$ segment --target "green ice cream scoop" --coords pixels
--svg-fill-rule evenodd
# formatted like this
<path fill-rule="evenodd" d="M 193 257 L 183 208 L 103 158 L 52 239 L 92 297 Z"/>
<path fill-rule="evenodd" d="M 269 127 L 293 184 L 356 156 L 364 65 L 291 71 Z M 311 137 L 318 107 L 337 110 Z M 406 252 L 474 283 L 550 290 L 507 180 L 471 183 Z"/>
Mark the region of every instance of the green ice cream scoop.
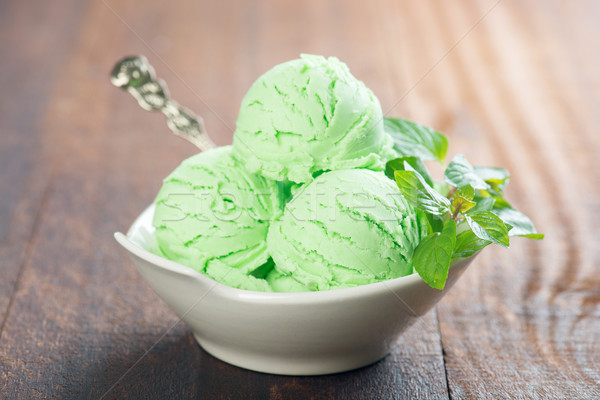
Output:
<path fill-rule="evenodd" d="M 384 132 L 382 111 L 379 101 L 365 85 L 351 74 L 346 64 L 333 57 L 328 58 L 312 55 L 302 55 L 301 58 L 277 65 L 259 78 L 251 87 L 242 102 L 233 141 L 234 153 L 239 159 L 243 159 L 249 171 L 276 180 L 288 180 L 301 183 L 311 181 L 313 173 L 320 171 L 353 168 L 366 168 L 381 170 L 388 159 L 393 157 L 391 138 Z"/>
<path fill-rule="evenodd" d="M 250 290 L 271 291 L 268 284 L 262 277 L 267 274 L 261 268 L 268 260 L 266 237 L 269 224 L 274 215 L 280 211 L 279 191 L 276 182 L 248 173 L 232 156 L 231 145 L 206 151 L 188 158 L 165 179 L 155 201 L 156 207 L 153 221 L 155 236 L 160 252 L 169 259 L 190 267 L 228 286 Z"/>
<path fill-rule="evenodd" d="M 412 255 L 415 248 L 427 231 L 426 217 L 416 212 L 403 198 L 395 184 L 382 173 L 363 169 L 341 170 L 324 173 L 308 184 L 286 205 L 284 213 L 270 225 L 267 241 L 268 249 L 276 264 L 275 269 L 266 277 L 274 291 L 324 290 L 356 286 L 404 276 L 413 273 Z"/>

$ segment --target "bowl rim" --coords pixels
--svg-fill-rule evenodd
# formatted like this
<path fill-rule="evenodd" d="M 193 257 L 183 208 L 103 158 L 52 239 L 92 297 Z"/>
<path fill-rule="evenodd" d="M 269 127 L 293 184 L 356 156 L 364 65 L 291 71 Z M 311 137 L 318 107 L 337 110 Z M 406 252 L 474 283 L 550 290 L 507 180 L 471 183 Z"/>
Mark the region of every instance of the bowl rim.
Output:
<path fill-rule="evenodd" d="M 242 299 L 246 301 L 266 302 L 316 303 L 321 304 L 327 300 L 340 301 L 347 299 L 361 297 L 368 297 L 379 294 L 383 291 L 391 291 L 398 297 L 397 291 L 422 284 L 429 287 L 417 273 L 379 282 L 352 287 L 323 291 L 297 292 L 263 292 L 234 288 L 221 283 L 189 267 L 150 252 L 132 240 L 137 231 L 141 227 L 147 228 L 145 221 L 150 220 L 154 212 L 155 205 L 151 204 L 140 214 L 131 225 L 126 235 L 120 232 L 115 232 L 114 237 L 119 244 L 129 252 L 147 263 L 164 270 L 193 279 L 206 286 L 210 286 L 209 290 L 224 297 Z M 451 264 L 450 269 L 462 262 L 474 258 L 477 254 L 470 257 L 456 260 Z M 399 298 L 402 302 L 406 304 L 404 300 Z"/>

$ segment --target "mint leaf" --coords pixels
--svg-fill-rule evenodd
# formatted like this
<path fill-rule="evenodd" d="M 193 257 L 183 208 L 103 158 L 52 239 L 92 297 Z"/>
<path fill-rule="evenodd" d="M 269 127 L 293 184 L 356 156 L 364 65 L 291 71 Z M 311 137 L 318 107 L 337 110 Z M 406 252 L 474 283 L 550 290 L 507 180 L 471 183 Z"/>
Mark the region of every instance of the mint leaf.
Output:
<path fill-rule="evenodd" d="M 411 170 L 411 168 L 406 169 L 405 164 L 407 164 L 420 174 L 430 186 L 433 186 L 433 180 L 430 175 L 426 167 L 421 159 L 416 157 L 402 157 L 391 160 L 386 163 L 386 174 L 390 179 L 394 179 L 394 172 L 397 170 L 405 171 L 403 170 Z"/>
<path fill-rule="evenodd" d="M 471 185 L 467 185 L 465 186 L 459 187 L 456 192 L 456 194 L 470 201 L 474 199 L 475 195 L 475 191 Z"/>
<path fill-rule="evenodd" d="M 414 209 L 417 215 L 416 219 L 419 233 L 420 233 L 420 237 L 424 237 L 434 232 L 428 217 L 432 214 L 427 214 L 423 211 L 418 209 Z"/>
<path fill-rule="evenodd" d="M 421 241 L 415 250 L 413 257 L 414 268 L 424 281 L 432 287 L 440 290 L 444 288 L 446 282 L 456 240 L 456 222 L 450 219 L 445 222 L 441 233 L 433 233 Z"/>
<path fill-rule="evenodd" d="M 471 229 L 476 236 L 482 239 L 487 240 L 505 247 L 509 246 L 508 228 L 500 218 L 490 211 L 478 211 L 465 214 L 465 218 Z"/>
<path fill-rule="evenodd" d="M 455 195 L 452 200 L 452 208 L 454 213 L 456 214 L 460 213 L 464 213 L 476 206 L 476 203 L 460 195 Z"/>
<path fill-rule="evenodd" d="M 447 183 L 440 181 L 434 181 L 434 183 L 432 186 L 437 192 L 442 194 L 450 192 L 449 191 L 449 186 Z"/>
<path fill-rule="evenodd" d="M 469 163 L 463 155 L 459 154 L 454 157 L 446 169 L 444 174 L 446 182 L 456 187 L 460 187 L 470 185 L 475 189 L 488 189 L 489 187 L 487 183 L 475 173 L 473 166 Z"/>
<path fill-rule="evenodd" d="M 485 181 L 493 190 L 501 195 L 508 182 L 510 178 L 510 174 L 508 170 L 500 168 L 488 167 L 483 167 L 475 166 L 474 169 L 475 174 Z"/>
<path fill-rule="evenodd" d="M 465 258 L 469 257 L 473 255 L 491 243 L 490 241 L 482 239 L 478 237 L 474 234 L 472 230 L 468 229 L 457 235 L 456 243 L 454 250 L 453 258 Z"/>
<path fill-rule="evenodd" d="M 493 207 L 495 203 L 495 198 L 494 198 L 490 196 L 485 197 L 475 196 L 474 201 L 476 202 L 476 206 L 471 209 L 471 212 L 482 211 L 490 211 Z"/>
<path fill-rule="evenodd" d="M 396 170 L 404 170 L 404 159 L 406 158 L 397 158 L 395 159 L 389 160 L 386 164 L 385 169 L 385 173 L 387 177 L 391 179 L 395 179 L 394 174 Z"/>
<path fill-rule="evenodd" d="M 531 239 L 538 240 L 542 240 L 545 238 L 545 234 L 536 233 L 534 234 L 528 234 L 518 235 L 518 236 Z"/>
<path fill-rule="evenodd" d="M 432 188 L 419 173 L 413 170 L 401 171 L 396 170 L 395 173 L 395 180 L 401 192 L 408 202 L 416 208 L 435 215 L 443 215 L 450 211 L 450 201 Z"/>
<path fill-rule="evenodd" d="M 475 191 L 471 185 L 467 185 L 457 189 L 453 195 L 451 199 L 454 220 L 460 213 L 464 213 L 469 210 L 476 206 L 476 202 L 473 200 L 475 195 Z"/>
<path fill-rule="evenodd" d="M 501 196 L 492 196 L 494 199 L 494 209 L 513 208 L 506 200 L 505 198 L 500 195 Z"/>
<path fill-rule="evenodd" d="M 441 232 L 443 228 L 444 222 L 443 218 L 439 215 L 437 215 L 426 213 L 427 218 L 430 226 L 432 228 L 432 232 Z"/>
<path fill-rule="evenodd" d="M 394 141 L 394 149 L 402 156 L 415 156 L 424 160 L 436 160 L 443 164 L 447 152 L 448 142 L 446 136 L 430 128 L 411 121 L 399 118 L 386 118 L 384 120 L 384 130 L 391 136 Z"/>
<path fill-rule="evenodd" d="M 521 236 L 536 239 L 543 239 L 544 235 L 542 234 L 538 234 L 532 221 L 524 214 L 512 208 L 498 208 L 491 211 L 496 215 L 506 224 L 510 224 L 512 228 L 509 232 L 509 236 Z"/>

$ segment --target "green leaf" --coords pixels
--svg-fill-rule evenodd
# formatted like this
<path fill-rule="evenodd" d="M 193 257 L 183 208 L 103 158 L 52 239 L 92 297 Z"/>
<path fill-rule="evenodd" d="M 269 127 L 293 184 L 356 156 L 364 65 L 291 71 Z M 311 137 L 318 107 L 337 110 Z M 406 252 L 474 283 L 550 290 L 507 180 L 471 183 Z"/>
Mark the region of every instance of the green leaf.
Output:
<path fill-rule="evenodd" d="M 488 189 L 489 187 L 487 183 L 475 173 L 474 169 L 470 163 L 466 159 L 462 154 L 457 154 L 452 160 L 446 169 L 444 174 L 446 182 L 456 187 L 460 187 L 470 185 L 475 189 Z"/>
<path fill-rule="evenodd" d="M 405 164 L 407 164 L 420 174 L 430 186 L 433 186 L 433 180 L 430 175 L 426 167 L 421 159 L 416 157 L 402 157 L 391 160 L 386 163 L 386 174 L 390 179 L 394 179 L 394 172 L 397 170 L 403 171 L 406 170 L 411 170 L 405 167 Z"/>
<path fill-rule="evenodd" d="M 427 213 L 425 214 L 428 220 L 430 226 L 432 230 L 432 231 L 428 233 L 436 232 L 441 232 L 443 228 L 444 222 L 443 218 L 441 216 Z"/>
<path fill-rule="evenodd" d="M 438 215 L 443 215 L 450 211 L 450 201 L 432 188 L 419 173 L 413 170 L 401 171 L 396 170 L 395 173 L 395 180 L 401 192 L 408 202 L 416 208 L 422 210 L 427 213 Z"/>
<path fill-rule="evenodd" d="M 426 160 L 436 160 L 443 164 L 447 152 L 448 144 L 448 140 L 446 136 L 430 128 L 411 121 L 399 118 L 386 118 L 384 120 L 384 130 L 394 139 L 394 149 L 402 156 L 414 156 Z"/>
<path fill-rule="evenodd" d="M 464 213 L 476 206 L 476 202 L 473 201 L 475 193 L 474 189 L 471 185 L 467 185 L 457 189 L 452 198 L 452 206 L 453 212 L 456 216 L 459 213 Z"/>
<path fill-rule="evenodd" d="M 543 239 L 544 235 L 542 234 L 538 234 L 533 222 L 524 214 L 512 208 L 498 208 L 491 211 L 500 218 L 505 224 L 509 224 L 513 227 L 509 232 L 509 236 L 522 236 L 535 239 Z"/>
<path fill-rule="evenodd" d="M 518 235 L 525 238 L 528 238 L 538 240 L 542 240 L 545 238 L 545 234 L 541 234 L 537 233 L 538 234 L 532 234 Z"/>
<path fill-rule="evenodd" d="M 424 281 L 432 287 L 440 290 L 444 288 L 446 282 L 456 240 L 456 224 L 454 220 L 450 219 L 445 222 L 441 233 L 433 233 L 421 241 L 415 250 L 413 257 L 414 268 Z"/>
<path fill-rule="evenodd" d="M 421 210 L 417 209 L 415 211 L 417 215 L 416 219 L 419 233 L 420 233 L 420 237 L 424 237 L 434 232 L 434 231 L 430 222 L 429 217 L 432 214 L 427 214 Z"/>
<path fill-rule="evenodd" d="M 485 181 L 493 190 L 499 194 L 501 194 L 508 183 L 510 178 L 510 174 L 508 170 L 500 168 L 475 166 L 474 168 L 475 174 Z"/>
<path fill-rule="evenodd" d="M 474 200 L 476 202 L 476 206 L 472 208 L 469 212 L 471 213 L 479 211 L 490 211 L 493 207 L 495 203 L 495 199 L 493 197 L 489 196 L 485 197 L 476 196 L 475 195 Z"/>
<path fill-rule="evenodd" d="M 482 239 L 487 240 L 505 247 L 509 246 L 508 228 L 500 218 L 490 211 L 477 211 L 465 215 L 465 218 L 471 229 L 476 236 Z"/>
<path fill-rule="evenodd" d="M 432 186 L 437 192 L 441 194 L 448 193 L 449 191 L 449 185 L 446 183 L 442 181 L 434 181 L 434 183 Z"/>
<path fill-rule="evenodd" d="M 472 230 L 468 229 L 457 235 L 456 243 L 454 250 L 453 258 L 465 258 L 469 257 L 473 255 L 491 243 L 490 241 L 482 239 L 478 237 L 474 234 Z"/>
<path fill-rule="evenodd" d="M 513 208 L 504 197 L 500 195 L 501 196 L 492 196 L 494 199 L 494 207 L 492 208 L 496 209 Z"/>
<path fill-rule="evenodd" d="M 455 195 L 452 200 L 452 208 L 454 213 L 464 213 L 473 208 L 476 204 L 476 203 L 460 195 Z"/>
<path fill-rule="evenodd" d="M 404 159 L 406 158 L 398 158 L 390 160 L 386 163 L 385 169 L 385 173 L 387 177 L 391 179 L 395 179 L 395 178 L 394 174 L 396 170 L 404 170 Z"/>
<path fill-rule="evenodd" d="M 475 196 L 475 192 L 472 186 L 471 185 L 467 185 L 465 186 L 459 187 L 456 192 L 458 195 L 470 201 L 472 201 L 473 200 Z"/>

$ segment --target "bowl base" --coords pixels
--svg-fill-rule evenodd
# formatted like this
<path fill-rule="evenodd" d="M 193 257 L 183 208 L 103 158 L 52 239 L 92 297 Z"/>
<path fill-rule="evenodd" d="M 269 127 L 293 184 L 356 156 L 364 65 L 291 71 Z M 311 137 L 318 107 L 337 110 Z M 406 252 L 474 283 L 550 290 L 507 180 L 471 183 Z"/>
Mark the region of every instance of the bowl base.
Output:
<path fill-rule="evenodd" d="M 209 354 L 222 361 L 235 366 L 252 371 L 280 375 L 294 375 L 298 376 L 323 375 L 345 372 L 373 364 L 385 357 L 390 351 L 379 354 L 348 354 L 335 358 L 330 357 L 324 358 L 304 359 L 291 359 L 289 355 L 265 354 L 250 353 L 239 348 L 233 348 L 207 340 L 194 333 L 194 337 L 201 347 Z"/>

